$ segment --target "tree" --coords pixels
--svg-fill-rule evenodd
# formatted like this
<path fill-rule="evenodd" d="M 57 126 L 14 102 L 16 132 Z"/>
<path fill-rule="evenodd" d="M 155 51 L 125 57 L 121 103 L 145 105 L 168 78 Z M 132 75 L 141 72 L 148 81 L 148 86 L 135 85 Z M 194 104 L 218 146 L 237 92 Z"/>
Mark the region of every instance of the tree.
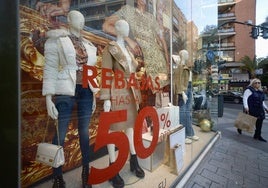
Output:
<path fill-rule="evenodd" d="M 252 59 L 248 56 L 245 56 L 241 58 L 240 61 L 240 62 L 244 64 L 244 66 L 239 67 L 243 70 L 247 71 L 249 74 L 249 78 L 251 79 L 256 77 L 255 70 L 256 70 L 258 66 L 257 65 L 256 59 L 254 56 L 254 59 Z"/>
<path fill-rule="evenodd" d="M 262 83 L 262 85 L 266 85 L 267 87 L 268 83 L 268 57 L 264 58 L 259 58 L 258 61 L 258 68 L 262 68 L 263 69 L 263 73 L 264 74 L 260 75 L 260 79 Z"/>

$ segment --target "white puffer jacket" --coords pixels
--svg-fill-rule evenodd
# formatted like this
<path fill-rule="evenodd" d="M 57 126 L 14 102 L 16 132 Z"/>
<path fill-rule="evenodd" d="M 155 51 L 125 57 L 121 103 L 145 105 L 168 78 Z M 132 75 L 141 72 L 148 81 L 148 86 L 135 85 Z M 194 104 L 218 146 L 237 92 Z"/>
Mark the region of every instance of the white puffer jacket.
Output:
<path fill-rule="evenodd" d="M 72 42 L 68 36 L 70 34 L 66 30 L 58 29 L 56 30 L 52 30 L 47 32 L 47 36 L 48 38 L 45 44 L 45 48 L 44 52 L 45 58 L 45 62 L 43 80 L 43 86 L 42 93 L 45 97 L 45 95 L 67 95 L 74 96 L 75 92 L 76 78 L 76 72 L 78 69 L 76 62 L 76 52 L 72 43 Z M 88 58 L 87 65 L 95 66 L 97 59 L 97 48 L 90 42 L 84 39 L 83 43 L 85 47 L 88 54 Z M 90 84 L 90 88 L 94 94 L 96 92 L 100 89 L 98 88 L 93 88 Z"/>

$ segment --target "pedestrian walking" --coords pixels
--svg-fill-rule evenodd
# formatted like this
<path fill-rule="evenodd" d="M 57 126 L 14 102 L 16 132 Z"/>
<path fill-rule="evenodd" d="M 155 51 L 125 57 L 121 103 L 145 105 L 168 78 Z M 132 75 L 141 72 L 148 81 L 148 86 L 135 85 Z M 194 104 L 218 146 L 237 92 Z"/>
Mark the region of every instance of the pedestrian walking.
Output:
<path fill-rule="evenodd" d="M 253 138 L 264 142 L 268 142 L 261 136 L 262 125 L 265 118 L 265 110 L 268 114 L 268 109 L 264 101 L 265 99 L 265 95 L 262 89 L 260 80 L 256 78 L 252 79 L 249 85 L 244 92 L 243 97 L 243 105 L 245 113 L 246 113 L 255 117 L 257 117 L 255 132 Z M 237 129 L 238 133 L 242 135 L 242 131 L 241 129 Z"/>

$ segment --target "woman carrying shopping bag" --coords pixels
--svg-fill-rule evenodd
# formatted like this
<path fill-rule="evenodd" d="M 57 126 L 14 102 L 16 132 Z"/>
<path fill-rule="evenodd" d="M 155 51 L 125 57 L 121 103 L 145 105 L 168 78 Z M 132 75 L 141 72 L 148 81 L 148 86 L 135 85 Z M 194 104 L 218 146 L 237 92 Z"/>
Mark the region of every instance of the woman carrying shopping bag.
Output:
<path fill-rule="evenodd" d="M 265 110 L 268 114 L 268 109 L 264 101 L 265 97 L 263 90 L 262 92 L 261 82 L 259 79 L 255 78 L 253 79 L 252 79 L 249 85 L 244 92 L 243 97 L 243 105 L 245 113 L 246 113 L 255 117 L 257 117 L 255 133 L 253 138 L 264 142 L 268 142 L 261 136 L 261 132 L 263 121 L 265 118 Z M 242 134 L 242 130 L 241 129 L 237 129 L 238 133 L 241 134 Z"/>

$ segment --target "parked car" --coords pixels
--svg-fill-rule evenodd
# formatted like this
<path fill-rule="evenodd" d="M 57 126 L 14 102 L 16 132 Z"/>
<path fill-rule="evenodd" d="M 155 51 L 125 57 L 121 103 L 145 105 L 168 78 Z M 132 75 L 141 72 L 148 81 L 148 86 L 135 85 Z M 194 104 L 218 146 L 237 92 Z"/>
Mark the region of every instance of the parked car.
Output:
<path fill-rule="evenodd" d="M 225 91 L 227 92 L 223 92 L 219 93 L 224 96 L 223 97 L 224 102 L 232 102 L 238 104 L 243 102 L 243 97 L 242 93 L 235 91 Z"/>

